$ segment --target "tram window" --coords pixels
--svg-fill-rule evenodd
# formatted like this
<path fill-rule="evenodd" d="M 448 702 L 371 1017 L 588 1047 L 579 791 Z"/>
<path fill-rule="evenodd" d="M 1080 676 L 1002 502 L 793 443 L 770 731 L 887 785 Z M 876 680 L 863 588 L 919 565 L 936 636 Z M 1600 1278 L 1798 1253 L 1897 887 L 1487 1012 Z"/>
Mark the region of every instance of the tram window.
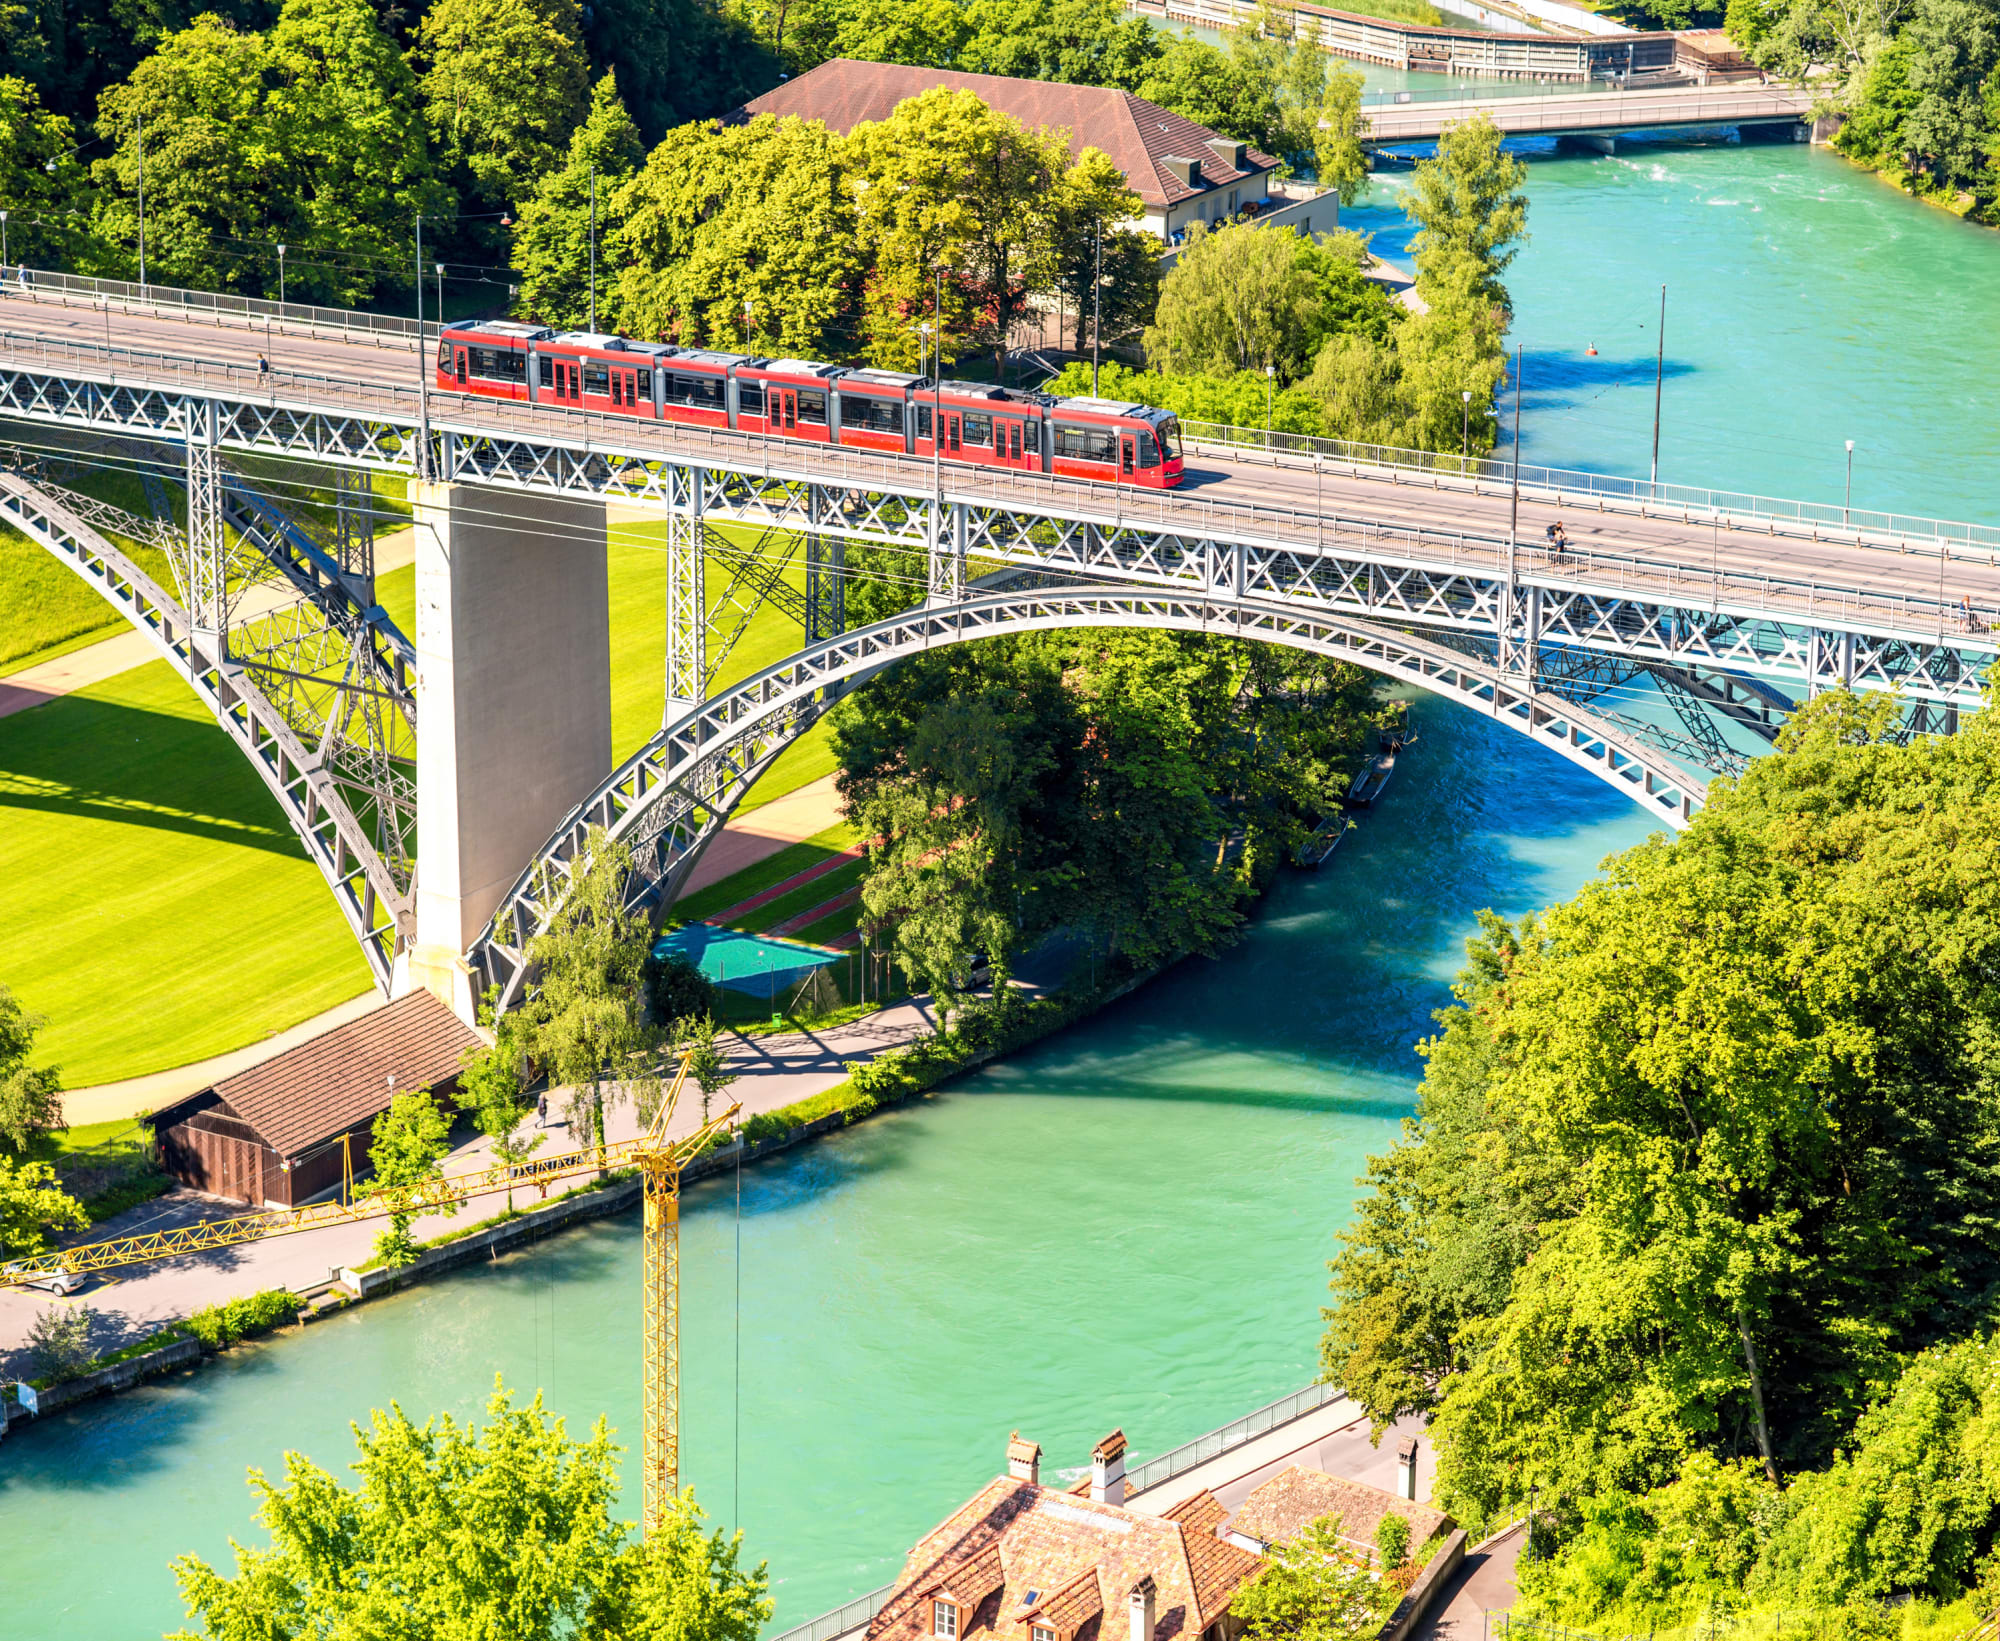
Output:
<path fill-rule="evenodd" d="M 474 347 L 469 350 L 470 374 L 481 379 L 508 382 L 525 380 L 525 357 L 510 351 Z"/>
<path fill-rule="evenodd" d="M 861 395 L 841 394 L 840 409 L 843 427 L 875 433 L 900 435 L 902 428 L 902 407 L 900 401 Z"/>
<path fill-rule="evenodd" d="M 932 411 L 929 405 L 918 405 L 916 409 L 916 438 L 927 440 L 932 437 Z"/>
<path fill-rule="evenodd" d="M 666 393 L 668 401 L 697 408 L 719 410 L 723 408 L 723 378 L 674 372 L 668 375 Z"/>
<path fill-rule="evenodd" d="M 605 363 L 586 360 L 583 365 L 582 376 L 583 393 L 587 395 L 609 395 L 609 367 Z"/>
<path fill-rule="evenodd" d="M 991 447 L 993 440 L 993 419 L 989 415 L 968 413 L 963 416 L 963 441 L 967 447 Z"/>
<path fill-rule="evenodd" d="M 547 356 L 540 356 L 538 360 L 539 368 L 539 383 L 542 388 L 552 388 L 555 380 L 555 361 Z"/>
<path fill-rule="evenodd" d="M 449 371 L 452 364 L 452 343 L 448 340 L 440 340 L 438 350 L 438 369 Z"/>
<path fill-rule="evenodd" d="M 652 374 L 650 369 L 640 369 L 635 372 L 637 393 L 640 400 L 650 402 L 652 395 Z"/>
<path fill-rule="evenodd" d="M 1177 420 L 1168 419 L 1160 430 L 1160 439 L 1168 461 L 1181 459 L 1180 429 Z"/>
<path fill-rule="evenodd" d="M 828 417 L 827 398 L 823 390 L 802 389 L 797 391 L 798 419 L 802 423 L 826 425 Z"/>
<path fill-rule="evenodd" d="M 1140 469 L 1151 469 L 1160 465 L 1158 449 L 1152 433 L 1142 430 L 1137 435 L 1137 464 Z"/>
<path fill-rule="evenodd" d="M 765 388 L 761 382 L 739 381 L 738 388 L 739 414 L 762 417 L 765 413 Z"/>
<path fill-rule="evenodd" d="M 1117 460 L 1117 434 L 1113 428 L 1058 422 L 1054 426 L 1055 454 L 1059 458 L 1111 463 Z"/>
<path fill-rule="evenodd" d="M 1030 421 L 1024 425 L 1023 438 L 1025 450 L 1030 455 L 1038 455 L 1040 448 L 1040 426 L 1038 422 Z"/>

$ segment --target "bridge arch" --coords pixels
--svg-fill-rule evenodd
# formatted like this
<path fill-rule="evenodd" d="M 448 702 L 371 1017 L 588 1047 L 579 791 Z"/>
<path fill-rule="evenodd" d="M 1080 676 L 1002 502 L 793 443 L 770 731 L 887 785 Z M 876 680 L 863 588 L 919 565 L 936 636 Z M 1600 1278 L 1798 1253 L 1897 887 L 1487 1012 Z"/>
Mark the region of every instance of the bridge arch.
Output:
<path fill-rule="evenodd" d="M 714 697 L 665 727 L 574 809 L 502 901 L 467 961 L 503 1010 L 517 1002 L 526 979 L 525 947 L 560 904 L 594 827 L 631 848 L 637 872 L 628 892 L 633 905 L 669 905 L 699 855 L 764 769 L 848 688 L 901 658 L 950 644 L 1038 631 L 1096 627 L 1204 633 L 1279 644 L 1346 661 L 1484 712 L 1601 778 L 1677 830 L 1688 825 L 1706 792 L 1659 753 L 1589 713 L 1464 653 L 1366 621 L 1215 597 L 1202 591 L 1173 592 L 1122 585 L 1059 585 L 999 589 L 961 603 L 913 609 L 874 625 L 815 643 Z"/>
<path fill-rule="evenodd" d="M 414 905 L 407 869 L 399 879 L 347 799 L 339 766 L 340 713 L 316 726 L 317 743 L 308 740 L 241 664 L 231 662 L 220 634 L 198 630 L 186 610 L 134 561 L 82 518 L 78 510 L 15 473 L 0 472 L 0 520 L 44 548 L 93 587 L 185 681 L 257 772 L 330 889 L 381 990 L 389 991 L 396 956 L 414 935 Z M 351 680 L 328 679 L 327 688 L 340 696 L 380 693 Z"/>

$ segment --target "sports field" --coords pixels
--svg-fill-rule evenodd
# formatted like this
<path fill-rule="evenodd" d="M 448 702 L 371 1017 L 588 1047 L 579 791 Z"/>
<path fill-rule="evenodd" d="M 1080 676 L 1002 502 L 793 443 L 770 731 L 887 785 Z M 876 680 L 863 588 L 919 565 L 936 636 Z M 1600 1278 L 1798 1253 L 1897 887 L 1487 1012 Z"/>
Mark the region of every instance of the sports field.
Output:
<path fill-rule="evenodd" d="M 167 1068 L 257 1041 L 367 989 L 368 972 L 317 871 L 308 863 L 258 779 L 163 662 L 0 721 L 0 980 L 50 1020 L 37 1057 L 60 1062 L 66 1086 L 79 1087 Z M 664 654 L 665 559 L 657 528 L 613 528 L 609 562 L 613 738 L 619 758 L 637 748 L 659 726 Z M 0 543 L 0 581 L 0 631 L 29 619 L 20 590 L 44 584 L 32 557 L 83 592 L 83 584 L 39 549 L 13 538 Z M 724 682 L 754 672 L 798 645 L 797 624 L 766 607 L 730 655 Z M 832 769 L 821 734 L 792 749 L 754 794 L 760 803 Z M 414 624 L 414 571 L 382 577 L 378 595 L 405 632 Z M 53 596 L 89 631 L 89 613 L 56 581 Z"/>

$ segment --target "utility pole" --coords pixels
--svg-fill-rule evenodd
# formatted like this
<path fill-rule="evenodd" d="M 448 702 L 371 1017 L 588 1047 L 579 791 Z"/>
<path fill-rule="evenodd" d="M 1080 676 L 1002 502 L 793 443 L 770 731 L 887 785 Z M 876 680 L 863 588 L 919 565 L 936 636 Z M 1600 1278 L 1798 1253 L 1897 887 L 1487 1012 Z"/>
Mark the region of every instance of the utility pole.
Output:
<path fill-rule="evenodd" d="M 421 268 L 422 264 L 421 211 L 415 215 L 415 281 L 417 329 L 417 352 L 419 367 L 420 424 L 416 466 L 419 481 L 430 480 L 428 405 L 428 383 L 431 366 L 430 351 L 424 337 Z"/>
<path fill-rule="evenodd" d="M 443 314 L 442 281 L 445 269 L 443 263 L 434 263 L 434 270 L 437 286 L 436 311 L 440 330 L 443 326 Z"/>
<path fill-rule="evenodd" d="M 1102 221 L 1101 216 L 1096 225 L 1094 264 L 1092 333 L 1092 392 L 1095 397 L 1099 391 L 1099 339 L 1101 312 L 1101 237 Z"/>
<path fill-rule="evenodd" d="M 144 184 L 144 160 L 143 117 L 137 117 L 138 166 L 139 264 L 139 282 L 143 291 L 147 285 Z"/>
<path fill-rule="evenodd" d="M 1663 282 L 1661 289 L 1661 298 L 1656 365 L 1656 397 L 1651 472 L 1651 483 L 1657 486 L 1661 414 L 1661 400 L 1663 376 L 1664 339 L 1667 287 Z"/>
<path fill-rule="evenodd" d="M 595 169 L 593 161 L 590 170 L 589 262 L 589 330 L 594 334 L 597 328 L 596 309 L 596 266 L 595 243 L 596 218 L 595 183 Z"/>
<path fill-rule="evenodd" d="M 1522 345 L 1518 343 L 1515 376 L 1515 397 L 1511 475 L 1510 527 L 1507 554 L 1507 582 L 1510 607 L 1506 617 L 1511 622 L 1511 602 L 1518 529 L 1518 507 L 1520 495 L 1519 472 L 1521 397 Z"/>
<path fill-rule="evenodd" d="M 1469 405 L 1472 394 L 1470 389 L 1462 389 L 1462 436 L 1461 473 L 1464 473 L 1469 457 Z"/>
<path fill-rule="evenodd" d="M 1846 527 L 1850 522 L 1853 458 L 1855 442 L 1850 439 L 1845 441 L 1846 457 L 1846 478 L 1843 507 L 1843 526 Z"/>
<path fill-rule="evenodd" d="M 278 243 L 276 249 L 280 278 L 280 307 L 285 304 L 286 289 L 285 272 L 285 258 L 288 247 L 283 243 Z"/>
<path fill-rule="evenodd" d="M 0 209 L 0 267 L 4 267 L 9 260 L 6 247 L 6 226 L 8 218 L 8 212 Z"/>

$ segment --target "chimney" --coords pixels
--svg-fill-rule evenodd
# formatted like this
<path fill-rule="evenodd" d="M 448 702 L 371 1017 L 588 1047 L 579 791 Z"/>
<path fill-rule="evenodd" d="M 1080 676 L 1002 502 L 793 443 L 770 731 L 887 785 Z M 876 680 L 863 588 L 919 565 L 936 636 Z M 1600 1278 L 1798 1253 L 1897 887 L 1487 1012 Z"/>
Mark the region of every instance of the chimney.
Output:
<path fill-rule="evenodd" d="M 1120 1428 L 1107 1436 L 1093 1449 L 1090 1497 L 1095 1502 L 1122 1506 L 1125 1501 L 1125 1463 L 1126 1440 Z"/>
<path fill-rule="evenodd" d="M 1418 1440 L 1413 1436 L 1400 1441 L 1397 1450 L 1397 1496 L 1415 1503 L 1417 1497 L 1417 1466 Z"/>
<path fill-rule="evenodd" d="M 1207 146 L 1224 167 L 1237 172 L 1245 171 L 1246 144 L 1219 137 L 1212 137 L 1207 140 Z"/>
<path fill-rule="evenodd" d="M 1151 1574 L 1147 1572 L 1130 1591 L 1130 1641 L 1154 1641 L 1156 1586 Z"/>
<path fill-rule="evenodd" d="M 1011 1434 L 1007 1449 L 1008 1474 L 1012 1479 L 1025 1481 L 1033 1485 L 1039 1485 L 1039 1462 L 1041 1451 L 1038 1444 L 1021 1439 L 1020 1432 L 1016 1431 Z"/>
<path fill-rule="evenodd" d="M 1198 188 L 1204 186 L 1201 171 L 1201 162 L 1197 159 L 1174 156 L 1164 156 L 1161 161 L 1167 168 L 1185 187 Z"/>

